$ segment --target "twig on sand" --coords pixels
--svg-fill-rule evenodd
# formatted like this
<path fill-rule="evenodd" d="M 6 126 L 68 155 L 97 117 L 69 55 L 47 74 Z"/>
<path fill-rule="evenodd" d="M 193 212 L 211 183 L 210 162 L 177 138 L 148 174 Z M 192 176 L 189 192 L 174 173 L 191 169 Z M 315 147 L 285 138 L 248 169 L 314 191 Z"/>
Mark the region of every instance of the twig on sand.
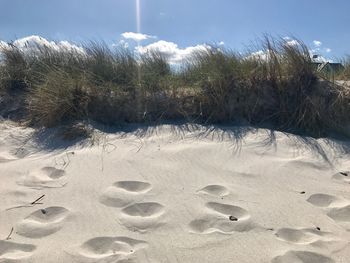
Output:
<path fill-rule="evenodd" d="M 137 151 L 135 152 L 138 153 L 143 147 L 143 141 L 139 138 L 138 138 L 140 142 L 140 145 Z"/>
<path fill-rule="evenodd" d="M 13 210 L 14 209 L 28 207 L 32 207 L 36 205 L 42 204 L 44 204 L 38 201 L 41 201 L 45 196 L 45 194 L 41 196 L 34 201 L 27 205 L 22 205 L 9 208 L 8 207 L 5 211 Z"/>
<path fill-rule="evenodd" d="M 10 232 L 6 239 L 6 240 L 10 240 L 11 238 L 11 236 L 14 230 L 14 228 L 12 227 Z"/>
<path fill-rule="evenodd" d="M 38 203 L 38 201 L 41 201 L 45 196 L 45 194 L 41 196 L 34 201 L 30 203 L 32 205 L 41 204 L 43 203 Z"/>
<path fill-rule="evenodd" d="M 14 209 L 21 208 L 32 207 L 35 205 L 21 205 L 19 206 L 11 207 L 6 209 L 5 211 L 9 211 Z"/>
<path fill-rule="evenodd" d="M 73 151 L 71 152 L 66 152 L 66 155 L 68 160 L 69 161 L 65 162 L 64 168 L 62 169 L 66 169 L 70 163 L 71 161 L 69 157 L 69 154 L 73 155 L 76 153 Z"/>
<path fill-rule="evenodd" d="M 76 153 L 73 151 L 69 152 L 65 152 L 65 156 L 64 156 L 59 158 L 63 160 L 63 163 L 57 163 L 57 159 L 56 158 L 54 159 L 56 167 L 57 165 L 61 165 L 63 169 L 66 169 L 70 163 L 71 161 L 69 155 L 73 155 Z M 67 161 L 66 162 L 66 158 L 64 157 L 67 157 Z"/>

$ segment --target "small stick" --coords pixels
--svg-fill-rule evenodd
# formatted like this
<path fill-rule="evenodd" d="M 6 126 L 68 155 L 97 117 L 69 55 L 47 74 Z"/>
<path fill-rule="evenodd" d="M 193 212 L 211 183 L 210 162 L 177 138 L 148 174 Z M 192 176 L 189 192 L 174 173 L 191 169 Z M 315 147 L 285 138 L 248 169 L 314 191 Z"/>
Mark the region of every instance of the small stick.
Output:
<path fill-rule="evenodd" d="M 17 206 L 9 208 L 8 208 L 4 211 L 7 211 L 19 208 L 32 207 L 35 205 L 20 205 L 22 206 Z M 38 204 L 43 204 L 41 203 L 35 203 Z"/>
<path fill-rule="evenodd" d="M 140 142 L 140 145 L 137 151 L 135 152 L 137 153 L 142 149 L 143 145 L 143 143 L 141 139 L 139 138 L 138 138 Z"/>
<path fill-rule="evenodd" d="M 40 201 L 45 195 L 45 194 L 41 196 L 37 199 L 30 204 L 32 205 L 39 204 L 41 204 L 36 202 Z"/>
<path fill-rule="evenodd" d="M 10 232 L 6 239 L 7 240 L 11 239 L 11 236 L 13 232 L 14 228 L 12 227 Z"/>
<path fill-rule="evenodd" d="M 67 163 L 64 159 L 64 167 L 63 165 L 64 169 L 67 168 L 70 163 L 70 161 L 69 154 L 71 153 L 66 152 L 66 155 L 68 160 Z M 72 152 L 73 154 L 75 153 L 73 152 Z"/>

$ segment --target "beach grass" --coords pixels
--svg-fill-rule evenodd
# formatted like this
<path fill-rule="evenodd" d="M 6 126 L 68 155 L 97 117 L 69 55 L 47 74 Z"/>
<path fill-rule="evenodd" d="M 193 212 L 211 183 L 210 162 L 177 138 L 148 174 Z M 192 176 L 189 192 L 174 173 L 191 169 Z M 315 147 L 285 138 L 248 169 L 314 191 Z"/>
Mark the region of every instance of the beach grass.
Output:
<path fill-rule="evenodd" d="M 83 46 L 83 52 L 66 48 L 55 49 L 39 46 L 28 51 L 24 51 L 12 45 L 1 48 L 0 79 L 0 95 L 2 99 L 0 106 L 10 108 L 15 104 L 20 108 L 21 117 L 29 126 L 52 127 L 76 121 L 90 120 L 111 125 L 123 123 L 155 123 L 178 120 L 208 124 L 243 123 L 258 126 L 270 126 L 283 131 L 302 132 L 315 137 L 323 136 L 330 132 L 348 133 L 345 128 L 349 123 L 350 95 L 348 87 L 327 80 L 321 77 L 313 65 L 309 49 L 301 40 L 295 40 L 292 45 L 287 40 L 265 36 L 258 45 L 254 52 L 248 51 L 244 54 L 216 46 L 209 46 L 204 50 L 195 52 L 184 61 L 176 65 L 171 64 L 167 56 L 155 50 L 139 56 L 124 48 L 111 48 L 101 42 L 91 42 Z M 350 64 L 348 59 L 344 64 L 345 69 L 338 74 L 345 80 L 350 78 Z M 17 112 L 3 110 L 4 117 L 15 117 Z"/>

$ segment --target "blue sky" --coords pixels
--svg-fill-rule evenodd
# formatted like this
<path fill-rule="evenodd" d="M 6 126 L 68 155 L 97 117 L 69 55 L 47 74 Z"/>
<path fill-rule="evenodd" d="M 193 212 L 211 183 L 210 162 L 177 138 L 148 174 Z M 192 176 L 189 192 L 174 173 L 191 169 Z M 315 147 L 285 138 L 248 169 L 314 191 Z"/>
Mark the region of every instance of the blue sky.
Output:
<path fill-rule="evenodd" d="M 176 43 L 180 49 L 205 43 L 224 42 L 226 46 L 234 49 L 241 50 L 247 45 L 265 33 L 282 36 L 295 36 L 303 40 L 313 49 L 318 48 L 318 52 L 333 59 L 350 53 L 350 0 L 343 0 L 235 0 L 141 0 L 141 32 L 155 37 L 149 38 L 143 41 L 142 46 L 161 40 Z M 136 0 L 0 0 L 0 39 L 6 41 L 14 40 L 30 35 L 38 35 L 51 40 L 67 40 L 75 42 L 90 40 L 105 40 L 108 44 L 117 43 L 123 39 L 122 32 L 136 32 Z M 322 45 L 314 45 L 314 40 L 320 41 Z"/>

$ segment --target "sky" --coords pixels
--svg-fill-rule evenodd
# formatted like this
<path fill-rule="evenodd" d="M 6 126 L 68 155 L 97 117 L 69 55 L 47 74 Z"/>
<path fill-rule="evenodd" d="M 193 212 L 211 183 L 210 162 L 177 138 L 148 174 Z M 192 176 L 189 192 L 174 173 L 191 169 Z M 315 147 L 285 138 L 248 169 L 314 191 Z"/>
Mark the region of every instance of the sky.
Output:
<path fill-rule="evenodd" d="M 140 46 L 137 51 L 142 52 L 151 48 L 158 48 L 173 52 L 178 57 L 186 54 L 197 48 L 201 48 L 205 43 L 222 45 L 241 52 L 264 34 L 301 39 L 316 53 L 335 60 L 350 53 L 350 0 L 191 0 L 0 0 L 0 40 L 9 41 L 33 35 L 42 37 L 49 40 L 74 42 L 79 43 L 90 40 L 99 41 L 104 41 L 109 45 L 121 45 L 134 48 L 136 41 Z M 139 33 L 137 28 L 136 7 L 136 1 L 140 1 L 140 26 Z"/>

